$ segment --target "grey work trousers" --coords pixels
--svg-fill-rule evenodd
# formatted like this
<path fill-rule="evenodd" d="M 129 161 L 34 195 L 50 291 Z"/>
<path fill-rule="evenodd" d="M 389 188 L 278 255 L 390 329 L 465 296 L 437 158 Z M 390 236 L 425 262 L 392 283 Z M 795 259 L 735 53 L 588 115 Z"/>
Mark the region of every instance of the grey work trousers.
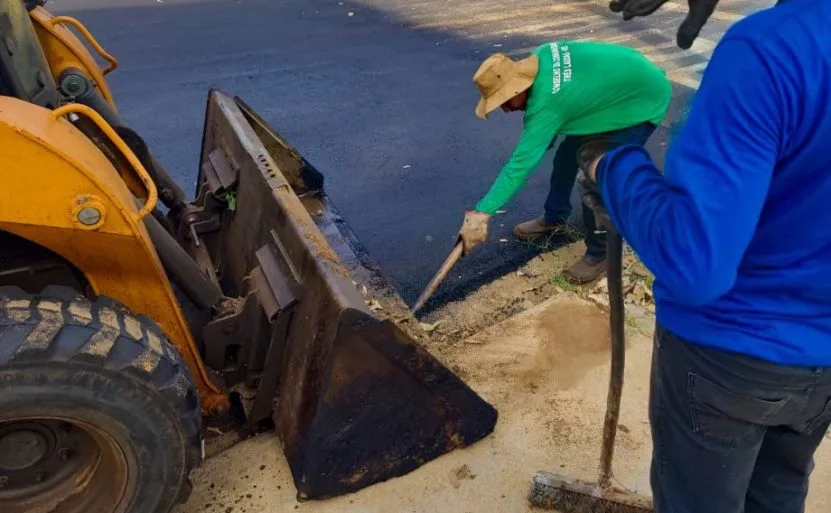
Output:
<path fill-rule="evenodd" d="M 684 341 L 657 325 L 653 354 L 650 402 L 650 417 L 654 447 L 651 474 L 656 513 L 803 513 L 815 452 L 831 424 L 831 367 L 793 367 L 776 364 Z"/>

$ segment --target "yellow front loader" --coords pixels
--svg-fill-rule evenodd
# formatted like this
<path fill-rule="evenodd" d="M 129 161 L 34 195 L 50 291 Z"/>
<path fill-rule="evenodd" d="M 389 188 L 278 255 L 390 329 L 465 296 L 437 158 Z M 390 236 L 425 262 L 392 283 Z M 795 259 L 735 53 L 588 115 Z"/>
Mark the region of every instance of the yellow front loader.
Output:
<path fill-rule="evenodd" d="M 323 176 L 241 100 L 214 90 L 209 93 L 195 198 L 188 199 L 140 137 L 121 117 L 105 77 L 119 64 L 75 18 L 51 16 L 40 0 L 0 0 L 0 497 L 0 513 L 166 512 L 189 496 L 189 474 L 204 457 L 207 427 L 236 430 L 244 436 L 266 428 L 278 431 L 301 500 L 333 497 L 403 474 L 448 451 L 475 442 L 493 431 L 497 412 L 418 344 L 425 336 L 392 286 L 365 252 L 323 191 Z"/>

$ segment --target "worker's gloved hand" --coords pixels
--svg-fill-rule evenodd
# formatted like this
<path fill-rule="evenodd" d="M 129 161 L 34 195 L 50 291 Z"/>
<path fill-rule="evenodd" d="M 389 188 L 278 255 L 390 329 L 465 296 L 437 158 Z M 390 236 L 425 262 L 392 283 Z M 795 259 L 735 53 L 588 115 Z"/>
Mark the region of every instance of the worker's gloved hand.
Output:
<path fill-rule="evenodd" d="M 581 171 L 577 179 L 582 202 L 591 209 L 595 216 L 596 226 L 605 228 L 608 231 L 614 231 L 614 226 L 604 204 L 603 204 L 599 189 L 597 185 L 594 181 L 587 177 L 585 173 Z"/>
<path fill-rule="evenodd" d="M 669 0 L 612 0 L 609 5 L 610 11 L 617 13 L 622 13 L 624 20 L 629 20 L 638 16 L 644 17 L 653 13 Z"/>
<path fill-rule="evenodd" d="M 578 151 L 578 164 L 581 171 L 577 179 L 582 201 L 587 206 L 591 209 L 595 216 L 597 226 L 613 231 L 614 227 L 600 195 L 600 191 L 596 181 L 596 168 L 599 162 L 609 147 L 609 141 L 602 139 L 592 139 L 583 144 Z"/>
<path fill-rule="evenodd" d="M 596 181 L 594 176 L 595 170 L 594 168 L 597 160 L 603 156 L 609 150 L 614 147 L 611 141 L 602 136 L 586 138 L 581 144 L 578 150 L 577 157 L 579 169 L 588 177 Z"/>
<path fill-rule="evenodd" d="M 488 236 L 488 227 L 491 216 L 485 213 L 474 211 L 466 211 L 463 223 L 459 233 L 459 239 L 463 242 L 464 254 L 466 255 L 476 247 L 486 241 Z"/>
<path fill-rule="evenodd" d="M 676 40 L 678 46 L 683 49 L 689 49 L 714 11 L 719 0 L 688 0 L 688 14 L 681 24 L 677 33 Z M 629 20 L 635 17 L 642 17 L 649 16 L 661 7 L 668 0 L 611 0 L 609 7 L 611 11 L 622 13 L 624 20 Z"/>

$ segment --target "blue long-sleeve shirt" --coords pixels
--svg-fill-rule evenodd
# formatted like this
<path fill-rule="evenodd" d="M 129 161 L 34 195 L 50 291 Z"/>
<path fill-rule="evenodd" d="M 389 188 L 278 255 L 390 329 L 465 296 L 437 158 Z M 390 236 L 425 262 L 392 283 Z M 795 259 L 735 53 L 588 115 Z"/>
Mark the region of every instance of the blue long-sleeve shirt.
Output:
<path fill-rule="evenodd" d="M 750 16 L 734 25 L 715 48 L 685 126 L 669 148 L 663 176 L 641 146 L 625 146 L 605 156 L 598 167 L 598 182 L 612 221 L 655 276 L 656 318 L 661 325 L 686 340 L 784 364 L 804 366 L 831 366 L 831 49 L 831 2 L 820 0 L 792 0 Z"/>

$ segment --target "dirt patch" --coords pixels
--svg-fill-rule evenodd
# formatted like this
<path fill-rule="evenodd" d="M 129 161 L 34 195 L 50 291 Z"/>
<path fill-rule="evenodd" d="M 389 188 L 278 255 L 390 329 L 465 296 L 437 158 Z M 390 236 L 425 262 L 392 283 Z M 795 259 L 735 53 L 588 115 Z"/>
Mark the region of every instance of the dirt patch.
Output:
<path fill-rule="evenodd" d="M 224 297 L 217 306 L 217 310 L 215 316 L 216 319 L 218 319 L 239 313 L 243 306 L 245 299 L 241 297 Z"/>
<path fill-rule="evenodd" d="M 596 450 L 600 439 L 595 426 L 591 423 L 591 419 L 587 419 L 584 413 L 586 407 L 583 400 L 578 398 L 557 397 L 545 400 L 546 407 L 545 412 L 541 412 L 540 419 L 551 438 L 559 443 L 567 443 L 579 450 L 592 451 Z"/>
<path fill-rule="evenodd" d="M 602 432 L 599 428 L 596 416 L 589 406 L 585 404 L 585 400 L 578 397 L 569 397 L 562 395 L 545 400 L 546 407 L 536 411 L 542 424 L 554 443 L 558 445 L 568 445 L 577 452 L 589 454 L 596 452 L 602 443 Z M 643 436 L 638 433 L 634 435 L 626 425 L 620 425 L 617 433 L 616 442 L 620 446 L 633 451 L 640 449 L 644 444 Z"/>
<path fill-rule="evenodd" d="M 562 293 L 524 313 L 513 321 L 496 325 L 462 342 L 444 349 L 445 360 L 475 387 L 477 383 L 492 383 L 495 376 L 502 385 L 503 393 L 514 393 L 517 389 L 532 391 L 553 382 L 557 388 L 568 388 L 585 374 L 586 370 L 607 361 L 610 344 L 607 315 L 591 304 L 570 293 Z"/>
<path fill-rule="evenodd" d="M 520 312 L 531 308 L 558 293 L 571 288 L 562 279 L 562 270 L 580 258 L 585 248 L 583 242 L 576 242 L 550 252 L 537 256 L 520 269 L 483 286 L 462 299 L 450 303 L 424 316 L 420 321 L 430 327 L 435 327 L 431 332 L 431 340 L 434 345 L 451 345 Z"/>
<path fill-rule="evenodd" d="M 545 342 L 541 356 L 535 362 L 535 373 L 544 379 L 554 368 L 558 372 L 562 381 L 572 383 L 582 377 L 585 365 L 594 365 L 605 359 L 610 347 L 609 326 L 607 316 L 591 305 L 586 303 L 564 302 L 556 307 L 554 311 L 546 311 L 536 319 L 536 330 L 533 336 Z M 529 377 L 535 377 L 532 373 Z"/>
<path fill-rule="evenodd" d="M 450 474 L 450 481 L 451 485 L 455 488 L 459 488 L 464 480 L 472 480 L 476 478 L 476 474 L 472 473 L 471 470 L 467 464 L 464 464 L 459 467 L 453 470 Z"/>

